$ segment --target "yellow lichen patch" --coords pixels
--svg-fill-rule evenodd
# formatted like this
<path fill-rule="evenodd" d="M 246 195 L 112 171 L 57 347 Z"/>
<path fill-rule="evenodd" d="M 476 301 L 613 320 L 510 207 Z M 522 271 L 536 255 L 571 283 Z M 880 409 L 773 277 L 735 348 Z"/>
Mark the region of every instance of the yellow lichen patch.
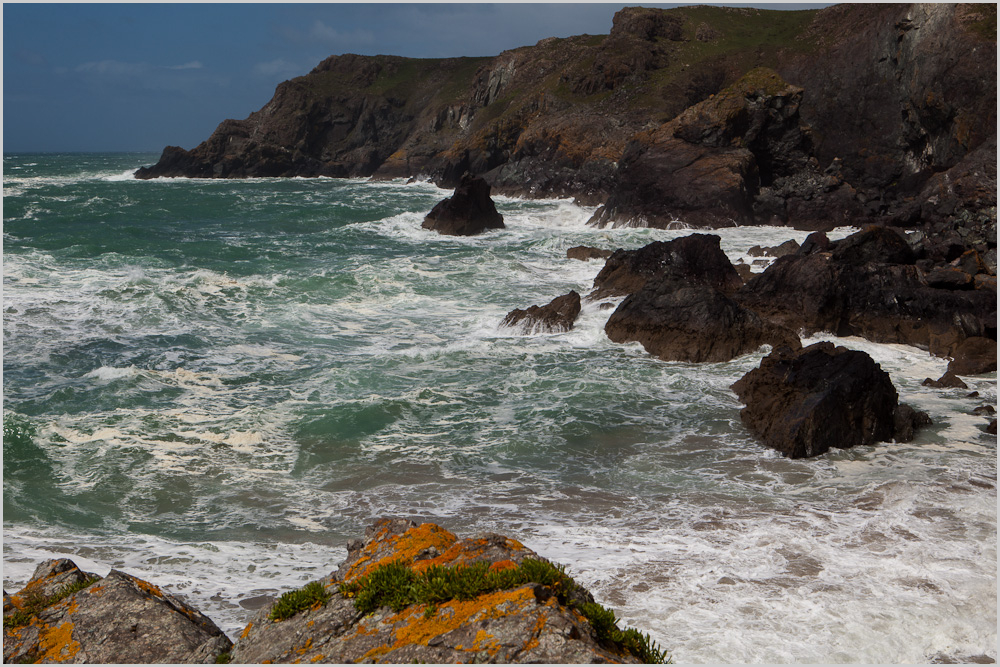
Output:
<path fill-rule="evenodd" d="M 91 587 L 87 589 L 85 589 L 89 595 L 94 595 L 100 598 L 103 594 L 103 588 L 104 588 L 103 584 L 99 584 Z"/>
<path fill-rule="evenodd" d="M 309 660 L 311 661 L 309 662 L 315 663 L 320 661 L 324 659 L 326 657 L 322 654 L 318 654 Z"/>
<path fill-rule="evenodd" d="M 253 626 L 253 622 L 249 622 L 246 626 L 242 632 L 240 639 L 245 639 L 250 633 Z"/>
<path fill-rule="evenodd" d="M 14 594 L 9 597 L 10 603 L 17 609 L 23 609 L 25 602 L 20 594 Z"/>
<path fill-rule="evenodd" d="M 525 644 L 523 648 L 524 651 L 528 651 L 536 648 L 539 644 L 539 637 L 547 621 L 546 613 L 539 613 L 535 623 L 529 635 L 529 639 Z"/>
<path fill-rule="evenodd" d="M 491 656 L 496 654 L 500 648 L 500 644 L 493 635 L 488 633 L 484 630 L 480 629 L 477 633 L 473 646 L 473 650 L 481 651 L 482 650 L 486 650 Z"/>
<path fill-rule="evenodd" d="M 345 581 L 364 576 L 380 565 L 398 560 L 411 561 L 420 553 L 432 547 L 440 551 L 446 549 L 457 541 L 457 537 L 450 532 L 434 524 L 426 523 L 410 529 L 402 534 L 383 539 L 374 540 L 365 546 L 363 556 L 352 565 L 345 577 Z M 387 548 L 389 552 L 376 560 L 375 556 Z M 383 529 L 383 535 L 387 534 L 387 529 Z"/>
<path fill-rule="evenodd" d="M 164 597 L 164 595 L 158 587 L 141 579 L 134 577 L 130 577 L 133 582 L 137 585 L 139 589 L 144 591 L 155 597 Z"/>
<path fill-rule="evenodd" d="M 312 645 L 313 638 L 309 637 L 303 646 L 294 650 L 301 655 L 303 655 L 311 649 Z"/>
<path fill-rule="evenodd" d="M 518 589 L 487 594 L 470 601 L 455 600 L 439 605 L 438 613 L 429 618 L 424 615 L 425 606 L 410 607 L 390 618 L 386 622 L 396 625 L 395 640 L 390 650 L 414 644 L 425 645 L 433 638 L 461 627 L 467 624 L 505 616 L 516 613 L 528 605 L 535 605 L 534 593 L 530 587 L 523 587 Z"/>
<path fill-rule="evenodd" d="M 64 662 L 70 660 L 81 648 L 80 643 L 73 639 L 72 632 L 75 624 L 69 622 L 65 622 L 55 628 L 46 628 L 40 631 L 39 638 L 39 647 L 43 653 L 41 662 Z"/>

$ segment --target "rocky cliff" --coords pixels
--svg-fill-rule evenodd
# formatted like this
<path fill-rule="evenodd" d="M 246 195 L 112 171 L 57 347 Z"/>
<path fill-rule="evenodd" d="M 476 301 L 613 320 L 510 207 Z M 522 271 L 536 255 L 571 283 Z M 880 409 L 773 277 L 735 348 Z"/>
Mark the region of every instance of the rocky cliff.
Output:
<path fill-rule="evenodd" d="M 676 219 L 703 226 L 773 222 L 820 229 L 858 217 L 897 223 L 946 223 L 959 214 L 996 221 L 996 5 L 925 5 L 839 5 L 820 10 L 776 11 L 701 6 L 663 10 L 631 7 L 616 13 L 609 35 L 551 39 L 486 58 L 414 59 L 386 56 L 333 55 L 308 74 L 280 84 L 270 103 L 244 120 L 225 120 L 208 140 L 190 151 L 168 146 L 157 164 L 137 171 L 137 177 L 373 176 L 379 178 L 422 176 L 452 188 L 466 171 L 484 176 L 497 193 L 536 197 L 571 196 L 584 204 L 606 204 L 595 223 L 664 226 Z M 684 189 L 693 180 L 701 185 L 693 193 Z"/>

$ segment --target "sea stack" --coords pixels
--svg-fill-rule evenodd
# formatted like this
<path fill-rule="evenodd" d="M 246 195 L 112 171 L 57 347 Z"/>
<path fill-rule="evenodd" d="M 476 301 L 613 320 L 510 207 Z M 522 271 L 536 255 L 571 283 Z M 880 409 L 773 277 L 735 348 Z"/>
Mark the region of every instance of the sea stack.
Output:
<path fill-rule="evenodd" d="M 504 229 L 503 215 L 499 214 L 490 196 L 490 185 L 483 179 L 466 174 L 462 178 L 453 195 L 439 202 L 425 218 L 422 224 L 422 228 L 436 231 L 445 235 L 468 236 L 479 234 L 489 229 Z"/>

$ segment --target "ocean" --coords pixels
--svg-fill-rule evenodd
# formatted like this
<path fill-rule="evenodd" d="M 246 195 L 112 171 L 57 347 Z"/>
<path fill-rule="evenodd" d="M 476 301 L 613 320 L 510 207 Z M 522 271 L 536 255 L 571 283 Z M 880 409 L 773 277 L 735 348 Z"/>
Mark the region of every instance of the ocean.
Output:
<path fill-rule="evenodd" d="M 585 225 L 593 210 L 565 200 L 495 199 L 508 229 L 470 238 L 445 237 L 420 228 L 424 214 L 450 193 L 429 183 L 357 179 L 135 180 L 130 172 L 157 160 L 156 154 L 5 154 L 3 178 L 3 405 L 5 421 L 22 428 L 3 442 L 3 577 L 5 591 L 18 590 L 43 558 L 67 557 L 101 576 L 114 567 L 151 581 L 196 606 L 234 638 L 267 598 L 328 574 L 346 555 L 346 543 L 382 515 L 435 522 L 460 535 L 491 531 L 514 537 L 567 569 L 626 624 L 647 632 L 679 662 L 898 663 L 997 657 L 996 444 L 972 409 L 996 402 L 996 375 L 968 378 L 969 390 L 926 388 L 920 382 L 941 376 L 948 362 L 915 348 L 823 335 L 811 337 L 868 352 L 890 375 L 903 401 L 928 412 L 935 423 L 910 443 L 856 447 L 809 460 L 788 460 L 762 446 L 743 428 L 731 384 L 758 365 L 765 349 L 723 364 L 660 362 L 636 344 L 612 344 L 602 330 L 611 311 L 589 302 L 571 332 L 525 336 L 499 325 L 508 311 L 546 302 L 572 289 L 586 295 L 604 262 L 566 259 L 568 247 L 632 248 L 689 234 L 691 230 L 597 229 Z M 749 247 L 805 239 L 806 233 L 772 226 L 716 230 L 730 259 L 750 262 Z"/>

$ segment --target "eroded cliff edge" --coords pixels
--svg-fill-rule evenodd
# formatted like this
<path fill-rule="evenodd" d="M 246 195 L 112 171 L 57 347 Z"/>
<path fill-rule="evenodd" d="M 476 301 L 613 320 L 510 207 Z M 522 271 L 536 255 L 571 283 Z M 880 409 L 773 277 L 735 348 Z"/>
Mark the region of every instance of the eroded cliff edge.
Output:
<path fill-rule="evenodd" d="M 535 197 L 575 197 L 581 204 L 607 204 L 599 223 L 665 226 L 684 213 L 705 225 L 778 223 L 821 229 L 849 218 L 904 224 L 951 222 L 956 216 L 996 220 L 996 5 L 846 5 L 801 12 L 692 6 L 668 10 L 627 7 L 615 15 L 610 34 L 547 40 L 486 58 L 412 59 L 389 56 L 332 55 L 308 74 L 280 84 L 271 102 L 244 120 L 224 120 L 210 138 L 191 151 L 168 146 L 157 164 L 137 171 L 137 177 L 180 176 L 210 178 L 274 176 L 423 177 L 452 188 L 466 171 L 484 176 L 497 193 Z M 699 115 L 680 139 L 697 148 L 697 160 L 736 162 L 720 174 L 731 181 L 726 197 L 702 196 L 695 213 L 646 197 L 641 187 L 677 191 L 676 169 L 658 158 L 667 125 L 695 112 Z M 710 101 L 735 90 L 747 103 L 723 107 Z M 747 86 L 748 72 L 767 67 L 759 86 Z M 699 170 L 699 178 L 712 181 L 714 170 Z"/>

